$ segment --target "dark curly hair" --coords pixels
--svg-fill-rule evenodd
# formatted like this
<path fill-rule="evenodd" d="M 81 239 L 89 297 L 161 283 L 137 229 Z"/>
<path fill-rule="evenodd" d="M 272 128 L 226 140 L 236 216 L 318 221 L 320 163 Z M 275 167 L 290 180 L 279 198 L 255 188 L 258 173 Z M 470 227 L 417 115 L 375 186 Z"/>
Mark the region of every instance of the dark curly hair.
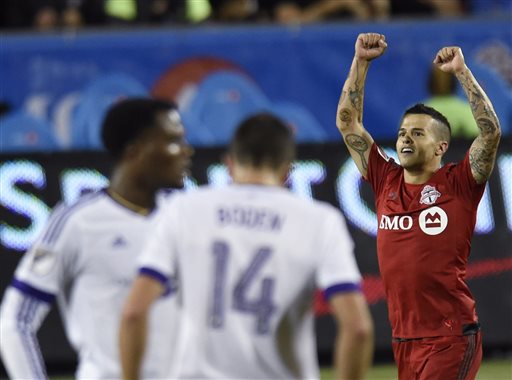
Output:
<path fill-rule="evenodd" d="M 107 151 L 116 159 L 120 158 L 126 146 L 138 138 L 142 132 L 155 126 L 156 120 L 156 115 L 162 112 L 168 112 L 176 109 L 176 105 L 170 102 L 162 100 L 147 98 L 127 98 L 116 103 L 110 107 L 104 119 L 101 132 L 103 144 Z"/>

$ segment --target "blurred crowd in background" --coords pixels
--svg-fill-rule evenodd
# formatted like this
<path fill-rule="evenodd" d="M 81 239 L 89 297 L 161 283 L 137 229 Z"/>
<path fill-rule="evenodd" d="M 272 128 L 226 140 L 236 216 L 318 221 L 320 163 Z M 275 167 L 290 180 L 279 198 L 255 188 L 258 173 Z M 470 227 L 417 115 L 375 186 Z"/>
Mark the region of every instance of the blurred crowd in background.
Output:
<path fill-rule="evenodd" d="M 191 25 L 201 23 L 220 23 L 261 22 L 287 24 L 342 20 L 361 21 L 372 21 L 406 17 L 467 17 L 477 15 L 497 14 L 512 11 L 512 0 L 2 0 L 0 16 L 0 28 L 12 30 L 34 28 L 41 31 L 90 27 L 118 27 L 124 25 L 160 25 L 164 24 Z"/>

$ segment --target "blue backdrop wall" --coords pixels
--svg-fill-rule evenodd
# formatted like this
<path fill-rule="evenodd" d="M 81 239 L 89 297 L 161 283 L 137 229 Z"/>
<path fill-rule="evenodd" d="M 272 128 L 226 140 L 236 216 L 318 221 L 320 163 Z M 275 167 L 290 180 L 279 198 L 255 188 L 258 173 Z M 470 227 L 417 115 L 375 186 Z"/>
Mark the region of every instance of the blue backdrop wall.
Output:
<path fill-rule="evenodd" d="M 467 61 L 486 88 L 495 104 L 505 131 L 509 130 L 512 93 L 501 69 L 512 66 L 512 31 L 509 20 L 413 21 L 376 24 L 335 24 L 300 27 L 263 26 L 259 27 L 208 27 L 189 29 L 103 31 L 56 35 L 3 35 L 0 53 L 1 98 L 35 117 L 39 123 L 37 131 L 47 128 L 55 138 L 55 144 L 45 146 L 56 149 L 101 147 L 97 128 L 109 103 L 124 96 L 150 94 L 176 100 L 180 104 L 192 144 L 200 145 L 221 145 L 225 143 L 236 123 L 247 114 L 262 109 L 273 111 L 290 121 L 296 127 L 299 140 L 303 142 L 338 140 L 339 136 L 334 123 L 337 100 L 352 59 L 354 42 L 360 32 L 373 31 L 385 34 L 389 45 L 386 55 L 372 63 L 367 83 L 364 119 L 365 127 L 377 138 L 395 137 L 398 122 L 405 108 L 428 97 L 427 77 L 431 62 L 439 48 L 449 45 L 461 45 Z M 28 132 L 16 137 L 9 136 L 8 128 L 3 128 L 3 149 L 42 144 L 44 139 Z"/>

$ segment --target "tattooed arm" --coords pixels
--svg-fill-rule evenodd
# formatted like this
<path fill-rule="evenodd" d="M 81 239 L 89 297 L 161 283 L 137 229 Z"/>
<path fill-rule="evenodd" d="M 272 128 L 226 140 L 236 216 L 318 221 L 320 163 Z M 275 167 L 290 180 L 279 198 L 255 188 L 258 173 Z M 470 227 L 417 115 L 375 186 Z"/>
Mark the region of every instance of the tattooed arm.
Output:
<path fill-rule="evenodd" d="M 385 51 L 387 47 L 384 36 L 376 33 L 367 33 L 358 35 L 355 46 L 355 53 L 350 70 L 349 74 L 344 84 L 338 106 L 336 120 L 336 124 L 355 163 L 362 175 L 366 178 L 368 158 L 373 139 L 370 135 L 364 128 L 362 123 L 364 90 L 365 83 L 370 61 L 382 55 Z"/>
<path fill-rule="evenodd" d="M 470 163 L 472 174 L 476 182 L 480 184 L 485 182 L 491 175 L 495 162 L 497 150 L 501 134 L 499 122 L 491 102 L 472 74 L 468 67 L 466 66 L 462 52 L 459 47 L 445 47 L 439 51 L 435 58 L 434 63 L 443 71 L 455 74 L 465 92 L 472 110 L 473 115 L 477 123 L 480 132 L 473 142 L 470 148 Z"/>

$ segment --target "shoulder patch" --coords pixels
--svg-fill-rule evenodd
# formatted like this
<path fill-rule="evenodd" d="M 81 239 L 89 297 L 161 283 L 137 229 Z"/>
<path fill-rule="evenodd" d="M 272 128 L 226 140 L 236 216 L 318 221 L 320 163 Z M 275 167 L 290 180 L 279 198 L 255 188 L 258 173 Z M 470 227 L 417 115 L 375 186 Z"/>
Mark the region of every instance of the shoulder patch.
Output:
<path fill-rule="evenodd" d="M 56 256 L 54 252 L 41 248 L 37 248 L 35 251 L 31 260 L 30 270 L 36 275 L 43 276 L 49 273 L 52 269 L 56 261 Z"/>

